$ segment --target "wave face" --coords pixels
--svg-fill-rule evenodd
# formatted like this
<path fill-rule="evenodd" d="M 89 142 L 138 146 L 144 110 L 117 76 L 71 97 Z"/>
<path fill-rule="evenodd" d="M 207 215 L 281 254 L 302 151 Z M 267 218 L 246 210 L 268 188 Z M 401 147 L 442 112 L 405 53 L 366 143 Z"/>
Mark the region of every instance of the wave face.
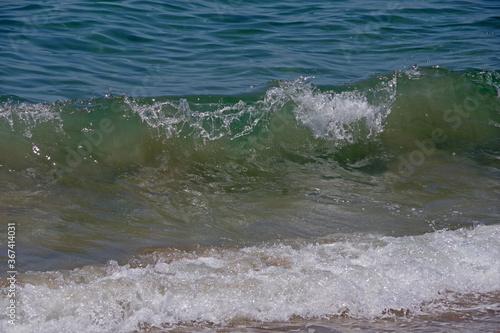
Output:
<path fill-rule="evenodd" d="M 228 249 L 209 248 L 192 252 L 163 249 L 144 256 L 125 265 L 111 262 L 104 266 L 88 266 L 65 272 L 28 273 L 23 284 L 19 286 L 21 310 L 19 323 L 12 332 L 43 331 L 54 330 L 88 332 L 131 332 L 142 329 L 160 328 L 165 329 L 178 325 L 204 325 L 208 324 L 227 325 L 252 321 L 287 321 L 296 315 L 305 318 L 323 318 L 339 316 L 349 316 L 355 318 L 392 318 L 403 316 L 410 318 L 423 315 L 438 316 L 452 311 L 458 312 L 494 310 L 500 299 L 491 298 L 488 304 L 474 305 L 478 295 L 500 290 L 500 261 L 500 230 L 498 226 L 481 226 L 473 230 L 441 231 L 413 237 L 384 237 L 367 235 L 330 237 L 313 244 L 279 244 L 271 246 Z M 3 297 L 1 306 L 8 306 Z"/>
<path fill-rule="evenodd" d="M 498 113 L 499 77 L 496 72 L 452 72 L 437 68 L 413 68 L 408 71 L 381 76 L 348 87 L 318 88 L 306 79 L 300 79 L 294 82 L 276 82 L 262 94 L 242 96 L 197 96 L 181 98 L 129 98 L 125 96 L 38 104 L 29 104 L 18 99 L 4 98 L 0 111 L 2 142 L 2 164 L 16 170 L 31 168 L 50 171 L 55 178 L 83 170 L 97 170 L 127 168 L 134 165 L 148 166 L 167 165 L 172 161 L 181 159 L 187 163 L 192 154 L 211 164 L 224 164 L 232 159 L 245 158 L 249 165 L 257 163 L 255 157 L 265 160 L 269 155 L 276 160 L 294 160 L 288 154 L 295 154 L 306 160 L 328 159 L 358 169 L 360 160 L 369 165 L 378 159 L 389 161 L 394 155 L 409 153 L 420 149 L 424 155 L 432 155 L 434 151 L 475 148 L 489 149 L 497 144 L 499 118 Z M 215 149 L 224 150 L 214 155 Z"/>
<path fill-rule="evenodd" d="M 280 155 L 283 147 L 289 145 L 291 149 L 310 147 L 316 150 L 326 148 L 333 154 L 342 146 L 360 144 L 371 144 L 383 130 L 383 123 L 390 110 L 391 99 L 395 97 L 395 77 L 374 87 L 378 94 L 385 93 L 382 103 L 369 103 L 370 93 L 356 90 L 337 92 L 322 92 L 304 79 L 291 83 L 278 82 L 261 96 L 249 96 L 247 101 L 234 97 L 198 97 L 189 99 L 112 97 L 85 101 L 75 101 L 47 104 L 5 103 L 2 108 L 3 132 L 24 149 L 7 154 L 10 164 L 22 166 L 35 161 L 25 161 L 26 154 L 32 152 L 54 168 L 57 175 L 69 174 L 80 169 L 129 166 L 135 164 L 148 165 L 171 155 L 196 154 L 203 159 L 221 158 L 213 162 L 220 164 L 242 150 L 255 151 L 257 155 L 270 148 L 272 156 Z M 215 146 L 225 150 L 221 156 L 211 156 Z M 184 148 L 189 152 L 175 151 L 173 144 Z M 34 163 L 42 167 L 43 163 Z"/>

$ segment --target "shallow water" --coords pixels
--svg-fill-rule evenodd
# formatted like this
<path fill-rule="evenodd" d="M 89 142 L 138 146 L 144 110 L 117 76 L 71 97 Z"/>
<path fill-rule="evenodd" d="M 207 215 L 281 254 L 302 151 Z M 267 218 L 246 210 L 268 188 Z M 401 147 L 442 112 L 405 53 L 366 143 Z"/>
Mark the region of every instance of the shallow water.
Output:
<path fill-rule="evenodd" d="M 1 308 L 16 300 L 16 326 L 9 323 L 9 310 L 2 314 L 2 331 L 103 331 L 307 331 L 348 332 L 360 329 L 430 331 L 498 331 L 500 184 L 500 99 L 498 5 L 488 2 L 446 4 L 366 1 L 363 6 L 332 2 L 245 3 L 237 0 L 210 2 L 113 2 L 47 1 L 0 5 L 1 52 L 0 85 L 0 221 L 4 221 L 6 238 L 0 240 L 3 269 Z M 11 297 L 8 248 L 15 248 L 16 294 Z M 15 247 L 6 235 L 12 224 L 15 228 Z"/>

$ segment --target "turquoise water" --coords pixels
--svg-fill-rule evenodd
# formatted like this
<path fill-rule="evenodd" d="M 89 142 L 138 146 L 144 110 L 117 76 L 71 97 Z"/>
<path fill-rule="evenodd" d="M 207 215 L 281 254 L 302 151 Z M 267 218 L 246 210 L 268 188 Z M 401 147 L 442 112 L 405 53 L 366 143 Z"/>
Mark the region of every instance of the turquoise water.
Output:
<path fill-rule="evenodd" d="M 390 3 L 368 1 L 352 4 L 336 1 L 294 2 L 197 1 L 193 2 L 177 1 L 103 1 L 92 3 L 81 1 L 22 1 L 16 4 L 1 4 L 2 47 L 1 94 L 5 96 L 14 95 L 35 102 L 103 97 L 108 91 L 115 95 L 147 96 L 234 95 L 265 91 L 269 81 L 280 80 L 294 81 L 300 76 L 314 76 L 316 85 L 329 87 L 364 80 L 374 75 L 407 69 L 413 65 L 442 67 L 455 70 L 498 70 L 499 39 L 498 34 L 498 4 L 490 1 L 447 3 L 432 1 L 421 4 L 399 1 Z"/>
<path fill-rule="evenodd" d="M 247 331 L 323 330 L 330 332 L 357 330 L 474 331 L 495 332 L 499 328 L 500 278 L 500 73 L 500 5 L 490 1 L 425 3 L 366 1 L 353 4 L 341 2 L 248 2 L 236 1 L 106 1 L 22 1 L 15 4 L 0 4 L 0 214 L 6 234 L 0 241 L 2 263 L 1 331 L 22 332 Z M 10 283 L 8 225 L 15 225 L 16 293 Z M 7 307 L 15 299 L 15 312 Z"/>

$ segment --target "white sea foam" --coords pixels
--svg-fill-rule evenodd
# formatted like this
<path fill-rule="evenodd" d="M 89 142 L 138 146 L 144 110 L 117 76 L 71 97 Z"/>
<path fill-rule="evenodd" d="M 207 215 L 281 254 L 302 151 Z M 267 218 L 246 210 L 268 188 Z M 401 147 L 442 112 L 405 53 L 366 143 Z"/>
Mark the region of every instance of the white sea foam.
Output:
<path fill-rule="evenodd" d="M 365 236 L 336 237 L 300 245 L 283 244 L 237 249 L 211 249 L 189 253 L 167 251 L 146 256 L 142 265 L 118 265 L 115 261 L 103 266 L 88 266 L 68 272 L 30 273 L 17 288 L 17 326 L 11 326 L 3 319 L 2 324 L 3 331 L 14 332 L 130 332 L 146 327 L 162 327 L 184 323 L 212 323 L 224 325 L 235 320 L 285 321 L 294 316 L 309 318 L 346 314 L 356 318 L 378 318 L 391 315 L 390 309 L 416 315 L 454 310 L 448 308 L 448 301 L 469 293 L 488 293 L 500 291 L 500 225 L 453 231 L 440 231 L 418 236 L 397 237 Z M 2 308 L 7 308 L 7 298 L 3 289 L 0 304 Z"/>
<path fill-rule="evenodd" d="M 59 112 L 54 110 L 54 104 L 45 104 L 47 103 L 33 104 L 22 103 L 18 104 L 6 103 L 4 104 L 0 104 L 0 123 L 3 121 L 9 123 L 12 130 L 16 127 L 18 122 L 20 122 L 24 131 L 23 135 L 28 138 L 32 138 L 32 129 L 38 124 L 46 122 L 57 121 L 59 130 L 62 126 Z"/>
<path fill-rule="evenodd" d="M 242 100 L 233 105 L 209 104 L 210 105 L 191 104 L 185 99 L 181 99 L 177 102 L 171 101 L 159 102 L 155 102 L 151 105 L 143 105 L 132 101 L 128 101 L 134 112 L 138 114 L 145 123 L 154 128 L 161 128 L 163 132 L 168 138 L 180 136 L 183 130 L 190 130 L 189 135 L 202 138 L 205 141 L 210 141 L 225 137 L 232 139 L 248 134 L 253 130 L 264 114 L 256 110 L 254 106 L 245 104 Z M 243 122 L 244 124 L 243 128 L 235 132 L 233 127 L 238 126 Z M 246 117 L 246 124 L 243 119 Z"/>
<path fill-rule="evenodd" d="M 155 102 L 150 105 L 142 105 L 134 101 L 128 102 L 137 114 L 152 127 L 164 129 L 164 133 L 169 137 L 181 135 L 182 129 L 191 128 L 189 135 L 201 137 L 206 141 L 214 140 L 224 137 L 231 139 L 235 139 L 252 133 L 259 124 L 271 130 L 273 126 L 268 123 L 274 115 L 284 112 L 290 112 L 301 126 L 305 126 L 310 129 L 314 137 L 333 141 L 338 144 L 346 143 L 352 143 L 360 139 L 367 139 L 383 131 L 383 121 L 390 111 L 390 104 L 395 95 L 395 79 L 382 81 L 379 85 L 367 92 L 353 91 L 345 91 L 341 93 L 323 92 L 313 86 L 308 80 L 302 78 L 292 82 L 285 82 L 266 91 L 262 99 L 255 102 L 240 102 L 230 105 L 219 103 L 206 105 L 193 103 L 189 103 L 184 99 L 177 101 Z M 368 102 L 366 93 L 381 96 L 374 105 Z M 290 126 L 287 131 L 293 130 Z"/>
<path fill-rule="evenodd" d="M 339 93 L 321 92 L 304 83 L 297 83 L 282 89 L 295 105 L 294 113 L 299 123 L 310 128 L 314 137 L 333 141 L 338 144 L 347 143 L 352 143 L 358 140 L 367 139 L 383 131 L 383 121 L 390 111 L 390 103 L 394 98 L 395 78 L 388 82 L 383 82 L 374 89 L 380 95 L 385 95 L 383 100 L 378 101 L 377 105 L 369 104 L 366 94 L 359 91 L 346 91 Z"/>

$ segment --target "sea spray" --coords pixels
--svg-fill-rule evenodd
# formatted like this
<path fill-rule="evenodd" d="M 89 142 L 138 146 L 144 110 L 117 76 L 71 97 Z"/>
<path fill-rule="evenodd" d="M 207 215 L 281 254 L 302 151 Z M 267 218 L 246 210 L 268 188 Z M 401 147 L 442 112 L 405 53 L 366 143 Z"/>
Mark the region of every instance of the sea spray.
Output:
<path fill-rule="evenodd" d="M 38 329 L 44 331 L 53 328 L 85 332 L 97 331 L 106 332 L 116 331 L 129 332 L 146 327 L 169 327 L 173 325 L 211 323 L 225 326 L 237 321 L 286 321 L 295 316 L 309 319 L 340 316 L 359 318 L 394 318 L 398 313 L 410 317 L 426 315 L 432 316 L 451 310 L 447 304 L 461 300 L 461 306 L 467 308 L 468 300 L 466 295 L 492 292 L 500 289 L 497 277 L 500 272 L 500 230 L 498 226 L 480 226 L 474 229 L 461 229 L 454 231 L 440 231 L 412 237 L 392 237 L 369 235 L 334 235 L 309 243 L 296 242 L 231 249 L 209 248 L 186 252 L 170 249 L 158 249 L 125 265 L 111 262 L 104 266 L 88 266 L 65 272 L 31 272 L 25 275 L 19 287 L 19 321 L 13 332 Z"/>

